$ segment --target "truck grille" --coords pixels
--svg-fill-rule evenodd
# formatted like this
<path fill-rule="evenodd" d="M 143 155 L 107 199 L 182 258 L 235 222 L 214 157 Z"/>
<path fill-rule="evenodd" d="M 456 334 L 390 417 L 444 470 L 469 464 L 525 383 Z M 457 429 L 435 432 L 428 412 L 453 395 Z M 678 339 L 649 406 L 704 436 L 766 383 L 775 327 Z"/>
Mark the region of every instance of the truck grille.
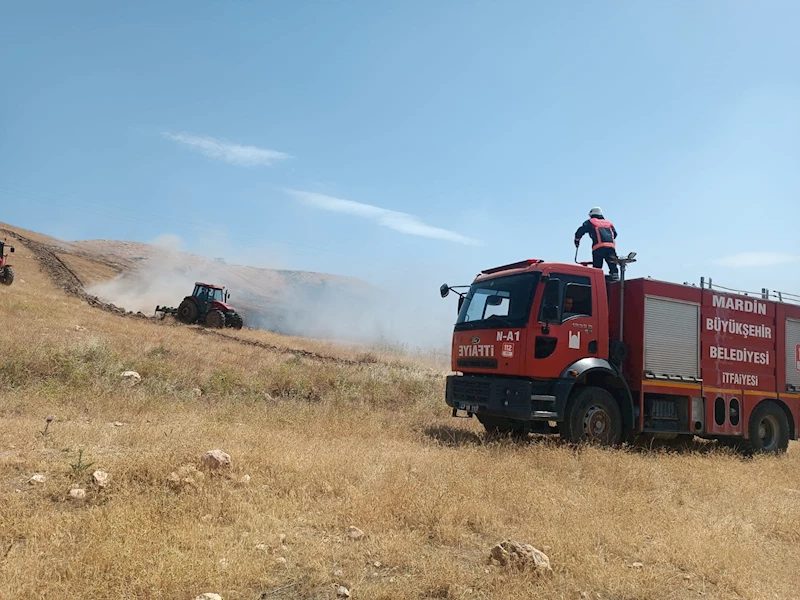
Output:
<path fill-rule="evenodd" d="M 490 397 L 491 382 L 484 379 L 475 379 L 468 377 L 455 377 L 452 381 L 452 390 L 453 400 L 457 402 L 472 403 L 479 403 L 484 404 L 488 402 Z"/>

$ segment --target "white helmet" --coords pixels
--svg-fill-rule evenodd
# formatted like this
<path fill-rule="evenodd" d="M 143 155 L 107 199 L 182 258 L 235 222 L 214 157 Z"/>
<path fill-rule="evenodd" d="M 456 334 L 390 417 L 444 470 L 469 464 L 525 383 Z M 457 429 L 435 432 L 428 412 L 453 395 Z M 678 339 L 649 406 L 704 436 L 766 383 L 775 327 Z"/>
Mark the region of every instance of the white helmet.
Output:
<path fill-rule="evenodd" d="M 594 206 L 596 207 L 591 208 L 589 212 L 589 216 L 592 217 L 602 216 L 603 215 L 603 211 L 602 210 L 599 206 Z"/>

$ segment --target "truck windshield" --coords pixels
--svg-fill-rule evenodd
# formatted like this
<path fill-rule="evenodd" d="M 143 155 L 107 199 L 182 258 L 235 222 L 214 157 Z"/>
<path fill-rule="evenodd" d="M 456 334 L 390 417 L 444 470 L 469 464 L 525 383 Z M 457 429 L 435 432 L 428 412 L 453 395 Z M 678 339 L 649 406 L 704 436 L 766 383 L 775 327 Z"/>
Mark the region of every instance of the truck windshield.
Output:
<path fill-rule="evenodd" d="M 532 272 L 491 279 L 472 284 L 460 309 L 455 328 L 457 330 L 484 328 L 522 327 L 527 324 L 533 299 L 540 276 L 540 272 Z"/>

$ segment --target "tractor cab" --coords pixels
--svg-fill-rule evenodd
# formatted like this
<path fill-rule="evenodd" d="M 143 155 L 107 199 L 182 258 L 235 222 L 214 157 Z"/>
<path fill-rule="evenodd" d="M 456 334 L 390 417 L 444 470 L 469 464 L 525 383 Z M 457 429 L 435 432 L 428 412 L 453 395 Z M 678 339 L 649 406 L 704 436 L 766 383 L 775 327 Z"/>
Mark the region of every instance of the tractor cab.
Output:
<path fill-rule="evenodd" d="M 4 265 L 5 258 L 7 258 L 6 247 L 11 254 L 15 252 L 14 246 L 7 246 L 6 241 L 2 240 L 0 243 L 0 266 Z"/>
<path fill-rule="evenodd" d="M 201 314 L 209 311 L 215 303 L 227 308 L 227 301 L 229 297 L 229 292 L 225 290 L 222 286 L 213 285 L 200 282 L 196 282 L 192 295 L 196 300 L 199 306 Z"/>

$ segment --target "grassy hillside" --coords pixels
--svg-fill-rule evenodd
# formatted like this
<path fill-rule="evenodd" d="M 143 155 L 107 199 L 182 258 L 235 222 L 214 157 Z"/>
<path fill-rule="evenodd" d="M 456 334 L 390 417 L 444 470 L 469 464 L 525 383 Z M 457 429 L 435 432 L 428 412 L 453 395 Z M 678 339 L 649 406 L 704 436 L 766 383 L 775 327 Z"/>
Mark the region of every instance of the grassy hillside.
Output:
<path fill-rule="evenodd" d="M 562 599 L 798 598 L 797 567 L 800 562 L 800 451 L 794 442 L 785 456 L 748 459 L 702 446 L 678 454 L 635 450 L 577 450 L 534 437 L 522 442 L 487 439 L 476 422 L 451 419 L 443 400 L 445 366 L 422 356 L 406 356 L 385 348 L 355 349 L 254 331 L 216 333 L 99 310 L 54 284 L 31 250 L 16 243 L 17 282 L 0 290 L 5 335 L 0 366 L 0 599 L 51 598 L 191 598 L 214 591 L 227 600 L 270 598 L 336 598 L 338 586 L 347 586 L 353 598 L 557 598 Z M 532 544 L 550 557 L 553 573 L 543 576 L 487 563 L 491 547 L 506 538 Z M 69 264 L 82 278 L 101 280 L 110 265 L 84 257 Z M 201 456 L 216 448 L 231 455 L 232 466 L 219 472 L 202 470 Z M 92 482 L 98 468 L 111 477 L 106 488 Z M 134 385 L 120 373 L 138 371 L 142 381 Z M 350 525 L 364 530 L 361 540 L 347 537 Z M 83 499 L 69 497 L 74 486 L 87 491 Z"/>

